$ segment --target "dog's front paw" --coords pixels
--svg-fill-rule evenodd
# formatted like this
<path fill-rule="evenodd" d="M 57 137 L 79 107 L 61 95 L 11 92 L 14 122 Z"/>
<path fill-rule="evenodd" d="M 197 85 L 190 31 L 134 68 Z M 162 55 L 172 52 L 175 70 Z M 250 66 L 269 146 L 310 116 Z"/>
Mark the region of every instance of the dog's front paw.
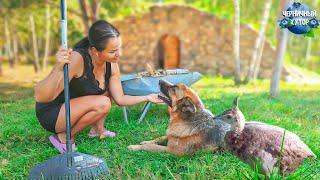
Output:
<path fill-rule="evenodd" d="M 140 150 L 140 145 L 129 145 L 128 148 L 129 150 L 134 151 Z"/>
<path fill-rule="evenodd" d="M 140 142 L 140 145 L 149 144 L 154 144 L 154 141 L 150 140 L 152 141 L 144 141 Z"/>

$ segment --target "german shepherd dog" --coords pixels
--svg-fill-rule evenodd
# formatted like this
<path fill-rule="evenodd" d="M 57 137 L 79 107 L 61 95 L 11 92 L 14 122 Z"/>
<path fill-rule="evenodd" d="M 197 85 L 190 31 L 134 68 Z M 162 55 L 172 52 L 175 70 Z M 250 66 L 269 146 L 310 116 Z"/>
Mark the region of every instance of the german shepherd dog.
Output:
<path fill-rule="evenodd" d="M 205 107 L 198 95 L 190 88 L 183 84 L 174 85 L 166 81 L 160 80 L 159 83 L 161 94 L 159 97 L 169 106 L 168 111 L 169 109 L 170 119 L 169 126 L 166 132 L 166 136 L 161 137 L 150 141 L 144 141 L 140 143 L 140 145 L 129 145 L 127 149 L 136 151 L 141 150 L 159 152 L 166 152 L 178 155 L 192 154 L 193 153 L 200 150 L 217 150 L 224 145 L 224 139 L 226 132 L 230 130 L 230 126 L 228 123 L 215 119 L 213 114 L 208 110 Z"/>

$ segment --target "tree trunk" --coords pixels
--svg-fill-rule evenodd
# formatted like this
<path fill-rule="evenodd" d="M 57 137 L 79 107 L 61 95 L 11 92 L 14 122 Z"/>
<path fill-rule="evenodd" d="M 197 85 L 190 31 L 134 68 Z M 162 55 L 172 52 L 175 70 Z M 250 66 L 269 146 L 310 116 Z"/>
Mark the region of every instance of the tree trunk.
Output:
<path fill-rule="evenodd" d="M 40 70 L 39 59 L 39 53 L 38 49 L 36 33 L 35 29 L 35 25 L 33 15 L 31 15 L 30 14 L 29 19 L 32 35 L 33 48 L 34 56 L 34 69 L 36 73 Z"/>
<path fill-rule="evenodd" d="M 27 45 L 22 44 L 21 40 L 19 44 L 20 46 L 20 47 L 22 50 L 25 56 L 26 60 L 27 64 L 28 63 L 32 62 L 34 65 L 33 59 L 32 61 L 33 57 L 32 56 L 26 48 L 26 46 L 29 46 Z"/>
<path fill-rule="evenodd" d="M 257 61 L 254 67 L 254 71 L 253 80 L 254 82 L 257 78 L 260 70 L 261 62 L 262 57 L 265 43 L 266 36 L 265 38 L 265 35 L 262 41 L 261 47 L 258 53 Z"/>
<path fill-rule="evenodd" d="M 238 85 L 241 83 L 241 79 L 240 75 L 241 73 L 241 69 L 240 50 L 240 0 L 234 0 L 234 7 L 235 11 L 234 22 L 234 40 L 233 44 L 234 50 L 235 71 L 235 84 Z"/>
<path fill-rule="evenodd" d="M 288 38 L 288 30 L 286 29 L 280 31 L 280 29 L 278 26 L 276 34 L 278 41 L 276 51 L 277 55 L 275 63 L 273 67 L 271 80 L 270 85 L 270 97 L 274 98 L 278 96 L 279 94 L 279 84 L 280 82 L 283 65 L 284 57 L 285 55 Z M 282 16 L 282 11 L 286 6 L 288 2 L 288 0 L 281 0 L 280 2 L 280 6 L 278 10 L 278 18 L 279 20 Z"/>
<path fill-rule="evenodd" d="M 68 13 L 70 16 L 73 15 L 78 16 L 76 17 L 82 18 L 83 14 L 82 11 L 79 11 L 75 9 L 68 9 Z M 58 10 L 60 7 L 60 5 L 55 2 L 52 2 L 51 0 L 50 5 L 53 9 L 57 8 Z M 91 17 L 88 16 L 88 19 L 91 20 L 92 20 Z M 1 8 L 0 10 L 1 12 Z"/>
<path fill-rule="evenodd" d="M 277 12 L 278 16 L 278 20 L 282 19 L 283 18 L 282 11 L 284 11 L 287 5 L 289 0 L 280 0 L 279 8 L 278 8 Z M 279 41 L 280 37 L 280 33 L 281 31 L 279 27 L 278 23 L 275 23 L 276 32 L 275 36 L 276 34 L 276 39 L 278 39 Z"/>
<path fill-rule="evenodd" d="M 0 76 L 4 75 L 3 74 L 2 67 L 3 55 L 2 46 L 0 49 Z"/>
<path fill-rule="evenodd" d="M 45 48 L 43 60 L 42 66 L 42 70 L 45 70 L 47 67 L 47 63 L 49 51 L 50 41 L 50 23 L 51 25 L 50 18 L 50 0 L 46 0 L 46 17 L 45 19 L 46 23 L 46 27 L 45 44 Z"/>
<path fill-rule="evenodd" d="M 13 48 L 14 62 L 19 62 L 20 61 L 19 58 L 19 54 L 18 49 L 19 51 L 18 44 L 18 40 L 16 30 L 13 37 Z"/>
<path fill-rule="evenodd" d="M 272 0 L 266 0 L 265 2 L 263 15 L 261 19 L 261 27 L 258 36 L 256 40 L 255 45 L 253 52 L 251 61 L 249 67 L 248 72 L 246 77 L 245 82 L 250 82 L 254 77 L 255 64 L 256 65 L 258 65 L 258 60 L 259 52 L 261 51 L 263 39 L 264 39 L 266 29 L 268 22 L 270 11 L 272 3 Z"/>
<path fill-rule="evenodd" d="M 81 15 L 82 13 L 82 20 L 85 28 L 86 34 L 88 34 L 89 28 L 89 23 L 90 25 L 88 14 L 88 10 L 87 5 L 85 0 L 79 0 L 80 7 L 82 12 Z"/>
<path fill-rule="evenodd" d="M 280 38 L 277 45 L 277 58 L 273 68 L 272 75 L 270 90 L 270 96 L 274 98 L 275 97 L 279 95 L 279 84 L 280 82 L 283 65 L 286 48 L 288 37 L 288 31 L 289 30 L 285 29 L 280 33 Z"/>
<path fill-rule="evenodd" d="M 6 49 L 6 53 L 8 57 L 9 64 L 11 68 L 14 68 L 14 61 L 12 49 L 11 44 L 11 39 L 10 28 L 9 23 L 7 18 L 5 18 L 4 27 L 5 25 L 5 33 Z"/>
<path fill-rule="evenodd" d="M 98 20 L 99 19 L 100 11 L 99 11 L 101 3 L 100 0 L 92 0 L 91 3 L 91 16 L 92 22 L 94 22 Z"/>
<path fill-rule="evenodd" d="M 310 37 L 307 42 L 307 47 L 305 57 L 303 64 L 303 66 L 306 66 L 310 57 L 311 53 L 312 45 L 312 40 Z"/>
<path fill-rule="evenodd" d="M 308 61 L 310 57 L 312 48 L 312 40 L 310 37 L 307 42 L 307 47 L 305 57 L 303 64 L 303 66 L 307 66 Z M 313 3 L 313 7 L 316 7 L 317 5 L 319 0 L 314 0 Z"/>

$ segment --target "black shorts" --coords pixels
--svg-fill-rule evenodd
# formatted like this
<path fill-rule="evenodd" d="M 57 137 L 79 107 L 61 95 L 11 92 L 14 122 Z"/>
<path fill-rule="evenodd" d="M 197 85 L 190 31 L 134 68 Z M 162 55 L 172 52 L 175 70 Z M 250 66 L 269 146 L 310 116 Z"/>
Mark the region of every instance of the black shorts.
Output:
<path fill-rule="evenodd" d="M 42 127 L 47 130 L 51 132 L 55 133 L 55 128 L 57 120 L 61 107 L 63 103 L 52 102 L 48 103 L 40 103 L 36 102 L 36 115 Z"/>

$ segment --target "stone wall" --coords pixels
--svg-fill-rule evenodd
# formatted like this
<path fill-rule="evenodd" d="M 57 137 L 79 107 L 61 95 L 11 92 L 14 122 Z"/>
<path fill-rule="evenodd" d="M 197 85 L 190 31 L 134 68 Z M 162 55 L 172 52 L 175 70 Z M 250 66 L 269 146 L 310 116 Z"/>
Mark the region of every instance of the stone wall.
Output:
<path fill-rule="evenodd" d="M 122 51 L 122 57 L 120 61 L 120 65 L 122 73 L 130 73 L 145 70 L 145 63 L 153 64 L 154 68 L 159 68 L 158 53 L 158 48 L 159 40 L 166 34 L 177 36 L 180 42 L 180 68 L 185 68 L 203 73 L 229 75 L 233 74 L 234 65 L 233 52 L 233 22 L 219 18 L 215 16 L 198 10 L 189 6 L 175 5 L 166 5 L 164 6 L 155 6 L 151 7 L 149 13 L 139 16 L 133 16 L 127 17 L 120 21 L 112 22 L 119 30 L 121 34 L 123 42 Z M 247 71 L 249 61 L 250 61 L 256 38 L 258 33 L 247 25 L 241 23 L 241 28 L 240 47 L 242 63 L 241 67 L 243 73 Z M 267 78 L 271 78 L 272 66 L 276 56 L 275 49 L 271 47 L 270 43 L 266 42 L 264 48 L 261 65 L 260 77 Z M 284 69 L 283 73 L 288 73 Z"/>

